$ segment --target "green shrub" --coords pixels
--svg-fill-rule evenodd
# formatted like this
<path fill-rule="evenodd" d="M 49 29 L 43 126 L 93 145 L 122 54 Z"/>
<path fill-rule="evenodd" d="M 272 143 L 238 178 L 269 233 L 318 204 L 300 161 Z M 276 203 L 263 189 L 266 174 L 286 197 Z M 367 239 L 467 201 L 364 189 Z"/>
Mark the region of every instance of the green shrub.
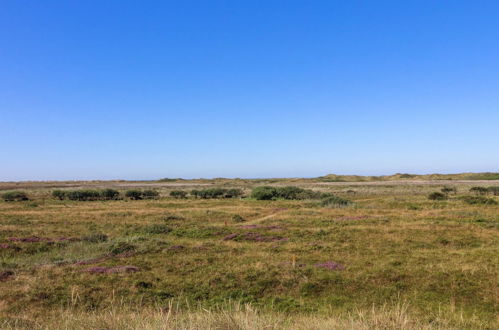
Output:
<path fill-rule="evenodd" d="M 79 201 L 92 201 L 101 199 L 101 196 L 100 191 L 96 190 L 75 190 L 73 191 L 67 191 L 65 194 L 66 198 L 70 200 Z"/>
<path fill-rule="evenodd" d="M 278 194 L 277 190 L 275 187 L 267 186 L 259 186 L 261 187 L 257 187 L 252 190 L 251 197 L 256 199 L 259 200 L 271 200 L 277 198 Z"/>
<path fill-rule="evenodd" d="M 443 200 L 447 199 L 447 195 L 443 193 L 439 192 L 434 192 L 428 195 L 428 197 L 429 200 Z"/>
<path fill-rule="evenodd" d="M 265 186 L 261 186 L 253 189 L 251 197 L 260 200 L 273 200 L 278 199 L 295 200 L 314 199 L 318 199 L 328 197 L 332 195 L 326 194 L 308 189 L 304 189 L 299 187 L 292 186 L 278 187 Z"/>
<path fill-rule="evenodd" d="M 132 200 L 138 200 L 142 199 L 142 192 L 139 190 L 127 190 L 125 193 L 125 197 L 126 197 Z"/>
<path fill-rule="evenodd" d="M 338 196 L 331 195 L 331 196 L 325 198 L 321 201 L 321 205 L 322 207 L 335 208 L 345 207 L 350 205 L 353 203 L 352 202 L 346 199 L 342 198 Z"/>
<path fill-rule="evenodd" d="M 55 190 L 53 191 L 52 192 L 52 196 L 57 199 L 62 200 L 64 200 L 66 197 L 66 191 L 60 190 Z"/>
<path fill-rule="evenodd" d="M 178 190 L 172 190 L 169 195 L 174 198 L 179 199 L 185 199 L 187 197 L 187 193 L 186 191 Z"/>
<path fill-rule="evenodd" d="M 470 187 L 470 192 L 480 195 L 484 195 L 487 194 L 488 190 L 486 187 L 476 186 L 471 188 Z"/>
<path fill-rule="evenodd" d="M 499 204 L 494 199 L 481 196 L 463 196 L 461 199 L 466 203 L 472 205 L 494 205 Z"/>
<path fill-rule="evenodd" d="M 240 189 L 234 188 L 232 189 L 228 189 L 225 193 L 225 198 L 238 198 L 242 196 L 243 196 L 243 191 Z"/>
<path fill-rule="evenodd" d="M 7 192 L 2 194 L 2 196 L 3 200 L 8 202 L 15 201 L 24 201 L 29 200 L 28 195 L 27 197 L 26 193 L 19 191 L 14 191 L 12 192 Z"/>
<path fill-rule="evenodd" d="M 107 200 L 115 200 L 119 198 L 120 194 L 117 190 L 111 189 L 105 189 L 100 192 L 100 194 L 102 199 Z"/>
<path fill-rule="evenodd" d="M 148 190 L 144 190 L 142 193 L 142 198 L 147 199 L 154 199 L 158 197 L 159 197 L 159 192 L 155 190 L 150 190 L 150 189 Z"/>

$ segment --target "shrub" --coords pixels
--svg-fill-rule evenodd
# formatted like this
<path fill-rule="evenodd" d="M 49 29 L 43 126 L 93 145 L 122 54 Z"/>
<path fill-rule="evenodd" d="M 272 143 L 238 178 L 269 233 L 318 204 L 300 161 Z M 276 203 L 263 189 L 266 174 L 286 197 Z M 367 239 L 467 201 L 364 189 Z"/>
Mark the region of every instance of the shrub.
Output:
<path fill-rule="evenodd" d="M 119 198 L 120 194 L 117 190 L 111 189 L 105 189 L 100 192 L 100 194 L 102 199 L 109 200 L 114 200 Z"/>
<path fill-rule="evenodd" d="M 331 208 L 335 208 L 344 207 L 348 206 L 352 204 L 352 202 L 346 199 L 336 196 L 332 195 L 323 199 L 321 202 L 321 206 Z"/>
<path fill-rule="evenodd" d="M 14 191 L 12 192 L 7 192 L 2 194 L 2 196 L 3 200 L 8 202 L 15 201 L 24 201 L 29 200 L 28 195 L 27 197 L 26 193 L 19 191 Z"/>
<path fill-rule="evenodd" d="M 243 196 L 243 191 L 240 189 L 234 188 L 232 189 L 228 189 L 225 194 L 225 198 L 238 198 L 242 196 Z"/>
<path fill-rule="evenodd" d="M 246 220 L 241 216 L 237 214 L 233 216 L 232 219 L 235 222 L 245 222 Z"/>
<path fill-rule="evenodd" d="M 158 197 L 159 196 L 159 192 L 155 190 L 144 190 L 142 193 L 142 198 L 147 199 L 154 199 Z"/>
<path fill-rule="evenodd" d="M 177 199 L 185 199 L 187 196 L 187 192 L 180 190 L 172 190 L 169 195 Z"/>
<path fill-rule="evenodd" d="M 83 201 L 90 201 L 97 200 L 101 199 L 101 196 L 100 191 L 96 190 L 76 190 L 72 191 L 67 191 L 65 194 L 66 198 L 70 200 Z"/>
<path fill-rule="evenodd" d="M 66 198 L 66 192 L 62 190 L 56 190 L 52 191 L 52 196 L 57 199 L 62 200 Z"/>
<path fill-rule="evenodd" d="M 271 200 L 277 198 L 278 194 L 277 190 L 275 187 L 267 186 L 259 186 L 261 187 L 257 187 L 252 190 L 251 197 L 256 199 L 259 200 Z"/>
<path fill-rule="evenodd" d="M 429 195 L 428 194 L 428 199 L 431 200 L 443 200 L 447 199 L 447 195 L 443 193 L 439 192 L 434 192 Z"/>
<path fill-rule="evenodd" d="M 480 195 L 484 195 L 487 194 L 488 190 L 487 188 L 479 186 L 475 186 L 475 187 L 470 188 L 470 192 Z"/>
<path fill-rule="evenodd" d="M 142 199 L 142 192 L 139 190 L 128 190 L 125 192 L 125 196 L 130 199 L 133 200 L 138 200 Z"/>
<path fill-rule="evenodd" d="M 193 191 L 192 189 L 190 193 L 193 197 L 198 198 L 199 196 L 200 191 L 195 189 Z"/>
<path fill-rule="evenodd" d="M 482 196 L 463 196 L 461 199 L 466 203 L 472 205 L 482 204 L 483 205 L 494 205 L 499 204 L 495 200 L 491 198 L 487 198 Z"/>

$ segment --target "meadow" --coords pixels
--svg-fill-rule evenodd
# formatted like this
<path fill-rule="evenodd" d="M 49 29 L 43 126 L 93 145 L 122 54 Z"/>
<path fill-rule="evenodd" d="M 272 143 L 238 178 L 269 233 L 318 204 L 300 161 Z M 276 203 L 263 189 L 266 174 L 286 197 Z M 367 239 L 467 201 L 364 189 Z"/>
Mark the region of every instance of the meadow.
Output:
<path fill-rule="evenodd" d="M 73 182 L 1 183 L 0 192 L 24 192 L 28 200 L 0 201 L 0 328 L 12 328 L 199 329 L 328 329 L 498 329 L 499 323 L 499 196 L 472 187 L 498 187 L 499 181 L 433 180 L 369 180 L 344 183 L 342 179 L 325 177 L 317 180 L 296 179 L 256 180 L 162 180 L 154 182 Z M 250 193 L 258 186 L 292 186 L 314 191 L 297 199 L 273 198 L 261 201 Z M 113 188 L 121 195 L 101 200 L 75 200 L 54 197 L 53 190 L 71 191 Z M 191 190 L 213 189 L 240 190 L 242 196 L 190 194 Z M 155 191 L 157 195 L 135 198 L 128 190 Z M 334 196 L 349 203 L 324 203 L 324 196 Z M 429 199 L 430 194 L 444 189 L 443 198 Z"/>

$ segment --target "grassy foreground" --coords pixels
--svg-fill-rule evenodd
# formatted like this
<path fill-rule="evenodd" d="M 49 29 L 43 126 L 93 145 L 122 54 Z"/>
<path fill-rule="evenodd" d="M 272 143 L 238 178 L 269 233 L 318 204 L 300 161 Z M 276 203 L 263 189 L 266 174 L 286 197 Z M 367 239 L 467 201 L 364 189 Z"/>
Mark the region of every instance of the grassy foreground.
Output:
<path fill-rule="evenodd" d="M 138 329 L 212 328 L 235 329 L 273 328 L 322 329 L 326 328 L 447 329 L 455 328 L 486 329 L 498 328 L 499 292 L 499 205 L 467 205 L 459 196 L 469 194 L 469 185 L 456 183 L 457 193 L 445 201 L 429 201 L 427 195 L 441 187 L 430 185 L 331 185 L 315 183 L 305 187 L 336 194 L 355 202 L 348 207 L 328 208 L 313 200 L 289 201 L 259 201 L 248 199 L 175 199 L 163 197 L 156 200 L 62 201 L 50 198 L 50 189 L 33 187 L 27 191 L 32 201 L 0 203 L 0 328 L 75 328 Z M 171 188 L 160 187 L 161 195 L 166 197 Z M 237 185 L 248 193 L 251 185 Z"/>

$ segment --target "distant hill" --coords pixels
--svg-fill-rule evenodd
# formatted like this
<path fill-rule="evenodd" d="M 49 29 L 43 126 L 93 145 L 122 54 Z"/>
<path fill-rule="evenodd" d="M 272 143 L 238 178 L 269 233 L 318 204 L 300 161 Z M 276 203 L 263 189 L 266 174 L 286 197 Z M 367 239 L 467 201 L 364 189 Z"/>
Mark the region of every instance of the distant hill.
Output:
<path fill-rule="evenodd" d="M 495 172 L 486 172 L 482 173 L 470 173 L 448 174 L 427 174 L 423 175 L 399 173 L 393 175 L 379 176 L 370 176 L 348 175 L 342 175 L 330 174 L 316 178 L 317 181 L 324 182 L 368 182 L 377 181 L 410 180 L 422 180 L 420 181 L 429 180 L 499 180 L 499 173 Z"/>

